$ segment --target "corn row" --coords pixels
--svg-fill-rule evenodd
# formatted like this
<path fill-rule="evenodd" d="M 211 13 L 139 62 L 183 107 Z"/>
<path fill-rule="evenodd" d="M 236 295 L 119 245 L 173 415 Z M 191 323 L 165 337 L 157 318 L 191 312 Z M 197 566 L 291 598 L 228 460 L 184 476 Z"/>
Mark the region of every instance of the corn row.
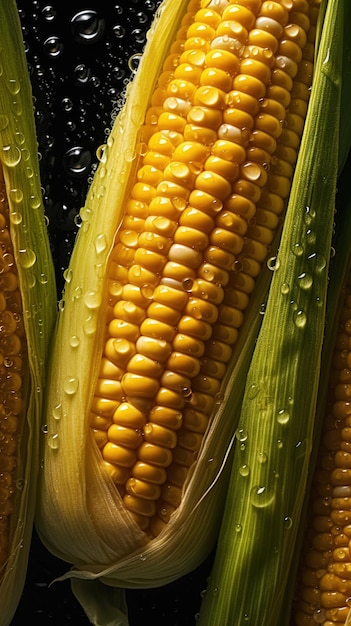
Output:
<path fill-rule="evenodd" d="M 23 324 L 23 313 L 21 297 L 18 281 L 18 275 L 9 228 L 9 210 L 6 189 L 1 167 L 0 178 L 0 228 L 1 232 L 0 271 L 0 382 L 0 580 L 9 556 L 9 541 L 10 535 L 9 526 L 10 518 L 14 508 L 13 499 L 14 491 L 21 486 L 16 484 L 17 464 L 17 453 L 23 417 L 24 400 L 22 395 L 26 393 L 22 380 L 27 376 L 27 350 L 25 334 Z"/>
<path fill-rule="evenodd" d="M 123 502 L 143 530 L 157 536 L 180 502 L 183 484 L 200 448 L 212 412 L 221 393 L 221 384 L 257 277 L 271 245 L 288 197 L 308 100 L 312 74 L 314 28 L 309 28 L 314 9 L 306 2 L 192 3 L 162 72 L 141 132 L 143 150 L 123 219 L 112 250 L 108 269 L 109 299 L 103 357 L 94 396 L 90 421 L 107 470 L 123 496 Z"/>
<path fill-rule="evenodd" d="M 298 577 L 298 585 L 295 600 L 293 623 L 299 626 L 317 623 L 326 626 L 334 625 L 343 626 L 350 610 L 349 600 L 351 593 L 350 581 L 351 557 L 349 548 L 351 511 L 350 506 L 350 419 L 349 415 L 350 377 L 350 320 L 351 286 L 350 279 L 345 289 L 329 382 L 326 412 L 317 464 L 311 489 L 309 514 Z"/>

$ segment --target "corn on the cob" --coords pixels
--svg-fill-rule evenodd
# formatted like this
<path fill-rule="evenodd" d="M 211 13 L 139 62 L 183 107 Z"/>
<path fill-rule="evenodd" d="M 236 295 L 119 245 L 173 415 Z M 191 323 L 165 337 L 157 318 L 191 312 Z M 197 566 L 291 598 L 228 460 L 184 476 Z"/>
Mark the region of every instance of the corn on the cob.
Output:
<path fill-rule="evenodd" d="M 308 520 L 308 529 L 304 543 L 299 575 L 299 585 L 296 596 L 293 623 L 300 626 L 317 622 L 326 626 L 333 624 L 343 626 L 348 615 L 349 611 L 351 557 L 349 551 L 350 490 L 349 453 L 349 369 L 350 281 L 346 287 L 334 353 L 327 402 L 327 408 L 318 460 L 311 492 L 311 502 Z"/>
<path fill-rule="evenodd" d="M 0 626 L 8 626 L 14 614 L 24 583 L 35 507 L 38 461 L 40 416 L 45 378 L 44 369 L 50 335 L 56 315 L 56 298 L 55 279 L 47 235 L 40 189 L 38 158 L 30 84 L 23 45 L 22 33 L 15 2 L 0 1 L 0 33 L 2 44 L 0 52 L 0 314 L 0 608 Z"/>
<path fill-rule="evenodd" d="M 94 575 L 127 585 L 164 583 L 190 568 L 212 546 L 220 513 L 215 486 L 206 512 L 207 538 L 193 546 L 187 527 L 195 528 L 207 494 L 217 480 L 237 419 L 225 420 L 230 411 L 220 399 L 227 396 L 226 383 L 237 360 L 241 329 L 250 299 L 255 298 L 255 283 L 270 252 L 274 256 L 274 239 L 279 230 L 289 192 L 309 97 L 313 65 L 313 44 L 318 3 L 303 0 L 216 2 L 193 0 L 188 5 L 165 2 L 122 110 L 103 151 L 85 207 L 81 211 L 82 225 L 69 268 L 51 366 L 51 380 L 46 413 L 47 437 L 43 442 L 44 468 L 41 477 L 38 529 L 49 548 L 77 566 L 82 577 Z M 179 556 L 158 569 L 175 544 Z M 240 401 L 242 380 L 233 392 L 234 406 Z M 138 565 L 141 551 L 148 564 L 141 575 Z M 251 313 L 258 319 L 258 307 Z"/>
<path fill-rule="evenodd" d="M 339 137 L 344 15 L 344 2 L 328 2 L 318 56 L 315 76 L 304 135 L 277 258 L 277 263 L 269 293 L 265 315 L 249 370 L 238 431 L 230 485 L 213 570 L 200 613 L 200 626 L 221 626 L 225 624 L 276 625 L 290 624 L 289 607 L 285 600 L 288 591 L 288 574 L 293 562 L 297 536 L 310 464 L 322 347 L 325 333 L 325 311 L 328 282 L 328 266 L 332 237 L 339 155 Z M 326 108 L 319 115 L 320 99 Z"/>

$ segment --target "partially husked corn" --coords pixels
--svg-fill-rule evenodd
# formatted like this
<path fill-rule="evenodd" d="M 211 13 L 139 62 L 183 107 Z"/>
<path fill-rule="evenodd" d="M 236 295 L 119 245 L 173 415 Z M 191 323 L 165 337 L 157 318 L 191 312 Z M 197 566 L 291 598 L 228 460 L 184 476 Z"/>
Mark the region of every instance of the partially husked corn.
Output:
<path fill-rule="evenodd" d="M 32 95 L 23 43 L 23 35 L 15 1 L 0 1 L 0 37 L 2 42 L 0 52 L 0 312 L 0 626 L 9 626 L 17 607 L 25 581 L 36 501 L 37 474 L 39 467 L 39 436 L 43 394 L 46 379 L 44 366 L 47 356 L 49 342 L 57 311 L 55 277 L 48 239 L 40 186 L 38 152 L 34 120 Z"/>
<path fill-rule="evenodd" d="M 130 514 L 149 535 L 157 536 L 181 501 L 181 492 L 189 467 L 194 464 L 222 387 L 222 382 L 255 283 L 281 221 L 289 191 L 307 107 L 312 76 L 314 23 L 317 4 L 301 0 L 289 2 L 191 2 L 170 56 L 166 59 L 140 136 L 144 149 L 135 169 L 135 182 L 131 185 L 123 217 L 111 251 L 107 277 L 108 304 L 102 358 L 89 421 L 103 461 L 117 487 Z"/>
<path fill-rule="evenodd" d="M 319 452 L 310 493 L 306 532 L 300 559 L 296 592 L 294 601 L 293 624 L 300 626 L 317 623 L 326 626 L 334 625 L 343 626 L 350 610 L 351 582 L 350 578 L 351 566 L 350 541 L 351 517 L 351 480 L 350 445 L 351 441 L 350 416 L 350 328 L 351 285 L 349 279 L 345 289 L 338 325 L 328 387 L 327 403 Z"/>

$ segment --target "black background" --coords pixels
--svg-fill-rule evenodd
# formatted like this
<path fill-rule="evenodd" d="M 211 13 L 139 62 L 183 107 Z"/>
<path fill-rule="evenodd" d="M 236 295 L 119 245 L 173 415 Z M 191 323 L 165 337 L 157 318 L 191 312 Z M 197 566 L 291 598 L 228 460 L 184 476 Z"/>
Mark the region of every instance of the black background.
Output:
<path fill-rule="evenodd" d="M 104 0 L 68 1 L 18 0 L 17 4 L 21 21 L 33 93 L 33 100 L 39 148 L 42 186 L 50 240 L 57 276 L 58 300 L 63 286 L 63 271 L 67 266 L 79 224 L 79 211 L 82 205 L 97 162 L 96 150 L 106 139 L 114 114 L 121 102 L 121 95 L 139 59 L 132 56 L 141 52 L 145 44 L 147 32 L 160 0 Z M 69 582 L 50 584 L 53 579 L 67 570 L 69 566 L 50 555 L 41 543 L 34 530 L 26 582 L 22 597 L 11 626 L 22 626 L 30 621 L 37 626 L 84 626 L 90 623 L 71 592 Z M 195 624 L 211 563 L 211 554 L 207 561 L 187 576 L 160 589 L 127 591 L 130 626 L 142 626 L 146 622 L 156 626 L 191 626 Z"/>

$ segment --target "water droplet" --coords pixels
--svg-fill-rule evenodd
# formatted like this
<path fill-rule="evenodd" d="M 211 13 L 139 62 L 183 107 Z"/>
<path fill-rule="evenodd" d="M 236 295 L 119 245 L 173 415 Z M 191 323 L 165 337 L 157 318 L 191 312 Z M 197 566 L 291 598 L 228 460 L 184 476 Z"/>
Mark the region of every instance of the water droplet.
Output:
<path fill-rule="evenodd" d="M 239 468 L 239 472 L 241 476 L 246 477 L 249 475 L 250 471 L 250 468 L 246 463 Z"/>
<path fill-rule="evenodd" d="M 20 249 L 19 252 L 19 262 L 20 264 L 23 268 L 27 269 L 33 266 L 36 261 L 36 254 L 33 250 L 29 249 Z"/>
<path fill-rule="evenodd" d="M 260 485 L 256 485 L 251 489 L 250 494 L 250 501 L 252 505 L 256 508 L 263 508 L 273 503 L 274 499 L 274 491 L 265 486 Z"/>
<path fill-rule="evenodd" d="M 17 146 L 13 145 L 7 145 L 2 148 L 0 155 L 1 159 L 6 166 L 12 167 L 16 166 L 20 162 L 21 158 L 21 151 Z"/>
<path fill-rule="evenodd" d="M 289 412 L 285 409 L 280 409 L 277 416 L 277 420 L 279 424 L 284 425 L 288 423 L 290 418 L 290 416 Z"/>
<path fill-rule="evenodd" d="M 44 49 L 46 53 L 47 54 L 51 57 L 56 57 L 60 56 L 63 50 L 63 45 L 58 36 L 49 36 L 44 42 Z"/>
<path fill-rule="evenodd" d="M 283 283 L 281 286 L 281 291 L 282 295 L 288 295 L 290 291 L 290 285 L 287 283 Z"/>
<path fill-rule="evenodd" d="M 71 347 L 76 348 L 80 345 L 80 340 L 78 336 L 76 335 L 72 335 L 69 340 Z"/>
<path fill-rule="evenodd" d="M 248 394 L 248 398 L 253 399 L 258 395 L 261 390 L 259 385 L 255 383 L 252 383 L 248 389 L 247 396 Z"/>
<path fill-rule="evenodd" d="M 94 309 L 99 307 L 101 305 L 102 299 L 101 294 L 97 292 L 92 290 L 93 291 L 86 292 L 84 295 L 84 302 L 86 306 L 90 309 Z"/>
<path fill-rule="evenodd" d="M 107 247 L 107 242 L 106 237 L 104 233 L 100 233 L 102 234 L 97 235 L 95 239 L 95 249 L 97 253 L 98 254 L 99 254 L 105 251 Z"/>
<path fill-rule="evenodd" d="M 85 334 L 87 335 L 91 335 L 95 333 L 97 328 L 97 321 L 94 316 L 93 318 L 92 316 L 88 316 L 84 322 L 83 325 L 83 329 Z"/>
<path fill-rule="evenodd" d="M 48 426 L 49 425 L 45 424 L 41 427 L 41 432 L 42 430 L 43 434 L 47 434 L 48 432 Z"/>
<path fill-rule="evenodd" d="M 94 10 L 85 9 L 80 11 L 73 16 L 71 20 L 71 28 L 73 36 L 78 43 L 88 44 L 94 44 L 98 42 L 104 33 L 105 26 L 105 22 L 103 18 L 99 17 L 98 13 Z"/>
<path fill-rule="evenodd" d="M 60 402 L 53 407 L 52 414 L 54 418 L 54 419 L 58 420 L 61 419 L 62 413 L 62 405 Z"/>
<path fill-rule="evenodd" d="M 280 264 L 278 258 L 275 256 L 270 258 L 267 261 L 267 265 L 268 269 L 272 271 L 276 271 L 279 267 Z"/>
<path fill-rule="evenodd" d="M 20 203 L 23 199 L 23 193 L 21 189 L 17 188 L 12 188 L 14 189 L 10 189 L 9 194 L 10 198 L 16 203 Z"/>
<path fill-rule="evenodd" d="M 292 527 L 293 523 L 292 518 L 289 516 L 285 516 L 283 522 L 285 530 L 286 529 L 290 529 Z"/>
<path fill-rule="evenodd" d="M 73 273 L 72 269 L 68 268 L 66 269 L 65 269 L 63 273 L 63 277 L 66 283 L 70 283 L 72 281 Z"/>
<path fill-rule="evenodd" d="M 318 624 L 323 624 L 327 618 L 327 614 L 325 609 L 323 608 L 319 608 L 315 610 L 313 614 L 313 621 L 317 623 Z"/>
<path fill-rule="evenodd" d="M 248 437 L 248 433 L 247 433 L 246 429 L 242 428 L 238 428 L 235 433 L 236 438 L 242 443 L 247 441 Z"/>
<path fill-rule="evenodd" d="M 7 115 L 0 115 L 0 131 L 4 130 L 7 128 L 9 120 Z"/>
<path fill-rule="evenodd" d="M 48 446 L 53 450 L 57 450 L 59 447 L 59 436 L 56 432 L 55 434 L 50 435 L 47 440 Z"/>
<path fill-rule="evenodd" d="M 293 254 L 298 257 L 300 257 L 303 253 L 303 247 L 301 244 L 297 243 L 295 243 L 292 249 Z"/>
<path fill-rule="evenodd" d="M 79 382 L 78 379 L 72 376 L 68 376 L 64 379 L 63 384 L 63 389 L 67 395 L 74 395 L 77 391 L 79 386 Z"/>
<path fill-rule="evenodd" d="M 311 288 L 313 283 L 313 279 L 311 275 L 307 273 L 303 272 L 298 276 L 299 286 L 302 290 L 307 290 Z"/>
<path fill-rule="evenodd" d="M 239 533 L 242 531 L 242 527 L 240 523 L 236 523 L 238 524 L 235 524 L 235 530 L 238 534 Z"/>
<path fill-rule="evenodd" d="M 267 454 L 262 451 L 260 452 L 258 452 L 257 457 L 258 462 L 262 464 L 266 462 L 267 460 Z"/>
<path fill-rule="evenodd" d="M 63 158 L 63 166 L 68 175 L 78 178 L 85 176 L 91 164 L 91 154 L 89 150 L 85 149 L 81 146 L 76 146 L 67 150 Z"/>
<path fill-rule="evenodd" d="M 22 215 L 20 212 L 16 211 L 11 211 L 10 215 L 10 219 L 12 223 L 17 225 L 21 224 L 22 220 Z"/>
<path fill-rule="evenodd" d="M 297 328 L 303 329 L 306 325 L 307 321 L 307 317 L 305 312 L 301 309 L 299 309 L 294 312 L 293 316 L 294 322 Z"/>
<path fill-rule="evenodd" d="M 144 553 L 142 553 L 139 555 L 139 559 L 142 561 L 145 561 L 147 557 L 146 556 Z"/>

